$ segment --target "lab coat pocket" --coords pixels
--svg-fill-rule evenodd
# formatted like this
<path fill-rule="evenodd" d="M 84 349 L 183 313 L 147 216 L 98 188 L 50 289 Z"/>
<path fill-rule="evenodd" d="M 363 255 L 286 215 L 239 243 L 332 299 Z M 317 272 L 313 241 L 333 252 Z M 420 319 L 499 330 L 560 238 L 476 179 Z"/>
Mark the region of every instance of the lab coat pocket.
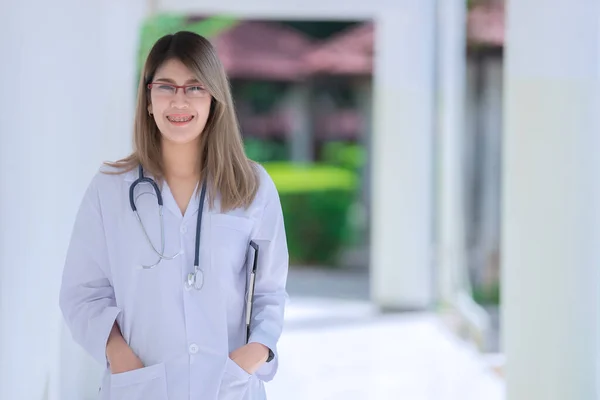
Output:
<path fill-rule="evenodd" d="M 226 228 L 242 232 L 248 234 L 252 227 L 253 223 L 249 218 L 231 215 L 225 214 L 212 214 L 211 218 L 213 227 L 219 227 Z"/>
<path fill-rule="evenodd" d="M 111 393 L 110 400 L 168 400 L 165 370 L 164 364 L 161 363 L 122 373 L 111 375 Z"/>
<path fill-rule="evenodd" d="M 252 375 L 247 372 L 234 361 L 228 357 L 225 366 L 225 370 L 219 392 L 218 400 L 239 400 L 243 399 L 249 387 Z"/>
<path fill-rule="evenodd" d="M 214 265 L 221 269 L 229 267 L 230 271 L 234 273 L 240 272 L 245 258 L 250 237 L 253 221 L 247 218 L 240 217 L 223 214 L 213 214 L 211 217 L 211 228 L 212 260 Z"/>

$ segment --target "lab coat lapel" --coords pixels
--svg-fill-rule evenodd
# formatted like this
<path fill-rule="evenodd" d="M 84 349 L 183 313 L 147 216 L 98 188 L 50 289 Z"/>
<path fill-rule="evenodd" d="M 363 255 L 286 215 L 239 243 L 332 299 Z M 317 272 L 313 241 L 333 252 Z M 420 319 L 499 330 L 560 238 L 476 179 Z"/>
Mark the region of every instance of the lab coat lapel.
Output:
<path fill-rule="evenodd" d="M 162 195 L 164 207 L 171 211 L 171 212 L 180 219 L 184 218 L 173 196 L 169 186 L 165 180 L 163 183 Z"/>
<path fill-rule="evenodd" d="M 165 180 L 163 191 L 163 200 L 164 206 L 174 213 L 178 218 L 182 218 L 187 219 L 196 216 L 197 212 L 199 208 L 199 199 L 200 195 L 199 191 L 200 187 L 199 184 L 197 184 L 192 195 L 189 200 L 186 209 L 185 213 L 182 215 L 181 211 L 174 198 L 171 191 L 169 186 Z"/>

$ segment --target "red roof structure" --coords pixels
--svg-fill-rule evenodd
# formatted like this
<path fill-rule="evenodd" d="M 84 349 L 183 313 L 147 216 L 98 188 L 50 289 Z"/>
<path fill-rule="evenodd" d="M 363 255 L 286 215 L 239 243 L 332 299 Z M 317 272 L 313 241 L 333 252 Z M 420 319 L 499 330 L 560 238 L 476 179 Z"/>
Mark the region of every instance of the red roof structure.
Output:
<path fill-rule="evenodd" d="M 374 22 L 367 22 L 348 29 L 326 40 L 305 55 L 305 61 L 309 72 L 313 74 L 359 75 L 371 75 L 373 71 L 374 39 Z M 500 0 L 487 0 L 479 2 L 467 15 L 467 39 L 469 43 L 489 46 L 500 47 L 504 44 L 505 17 L 504 2 Z"/>
<path fill-rule="evenodd" d="M 306 68 L 302 60 L 303 55 L 311 49 L 312 43 L 307 36 L 295 30 L 273 22 L 243 21 L 212 39 L 213 43 L 226 70 L 231 78 L 293 81 L 303 78 L 306 73 Z"/>
<path fill-rule="evenodd" d="M 297 81 L 314 74 L 357 76 L 370 76 L 373 72 L 374 44 L 374 23 L 370 21 L 355 25 L 319 43 L 315 43 L 305 34 L 275 22 L 248 21 L 243 21 L 212 39 L 230 78 L 281 81 Z M 467 17 L 467 38 L 469 43 L 487 46 L 502 47 L 504 43 L 505 29 L 504 0 L 480 0 L 470 11 Z"/>
<path fill-rule="evenodd" d="M 505 11 L 504 2 L 500 0 L 489 0 L 479 2 L 471 9 L 468 15 L 467 36 L 469 43 L 498 47 L 503 47 L 505 38 Z"/>
<path fill-rule="evenodd" d="M 348 29 L 324 41 L 304 57 L 307 69 L 313 74 L 320 73 L 343 75 L 371 75 L 373 68 L 374 36 L 374 26 L 372 22 L 367 22 Z"/>

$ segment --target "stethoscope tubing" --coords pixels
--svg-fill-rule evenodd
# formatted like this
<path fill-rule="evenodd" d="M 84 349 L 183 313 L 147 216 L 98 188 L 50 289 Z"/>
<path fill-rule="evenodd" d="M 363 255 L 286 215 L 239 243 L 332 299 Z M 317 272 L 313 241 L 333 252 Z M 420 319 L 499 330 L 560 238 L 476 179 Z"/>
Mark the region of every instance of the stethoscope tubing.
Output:
<path fill-rule="evenodd" d="M 155 267 L 163 260 L 171 260 L 180 255 L 181 251 L 172 256 L 168 256 L 164 254 L 165 242 L 163 208 L 163 200 L 161 192 L 156 182 L 152 179 L 144 176 L 142 164 L 138 166 L 139 176 L 130 186 L 129 191 L 129 200 L 131 208 L 135 215 L 146 239 L 154 252 L 158 257 L 158 261 L 152 265 L 142 265 L 142 269 L 150 269 Z M 152 187 L 156 196 L 159 210 L 159 214 L 161 234 L 161 251 L 159 252 L 153 244 L 145 228 L 138 211 L 135 201 L 136 199 L 134 191 L 136 186 L 142 183 L 149 183 Z M 199 267 L 199 256 L 200 248 L 201 228 L 206 192 L 206 184 L 204 180 L 202 184 L 197 218 L 195 244 L 194 265 L 194 272 L 189 272 L 186 282 L 187 289 L 193 287 L 199 290 L 203 285 L 203 274 Z"/>

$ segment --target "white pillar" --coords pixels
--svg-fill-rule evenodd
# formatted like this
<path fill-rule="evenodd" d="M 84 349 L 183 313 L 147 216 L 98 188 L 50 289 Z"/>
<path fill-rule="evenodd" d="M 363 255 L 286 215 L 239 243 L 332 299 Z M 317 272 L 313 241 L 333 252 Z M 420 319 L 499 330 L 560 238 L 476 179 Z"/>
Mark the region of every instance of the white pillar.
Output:
<path fill-rule="evenodd" d="M 503 209 L 503 289 L 502 296 L 503 338 L 507 361 L 507 400 L 531 400 L 598 399 L 600 297 L 600 128 L 598 112 L 600 108 L 600 3 L 592 0 L 523 0 L 508 2 L 505 82 L 506 88 Z"/>
<path fill-rule="evenodd" d="M 458 292 L 465 290 L 466 260 L 465 252 L 464 173 L 465 104 L 466 86 L 466 2 L 462 0 L 445 0 L 438 3 L 438 56 L 437 60 L 438 78 L 438 123 L 437 142 L 438 146 L 437 181 L 438 185 L 437 204 L 438 211 L 436 220 L 438 247 L 437 260 L 438 270 L 437 281 L 442 303 L 455 303 Z"/>
<path fill-rule="evenodd" d="M 133 43 L 132 35 L 136 35 L 136 14 L 131 12 L 137 2 L 93 2 L 83 5 L 77 0 L 51 1 L 29 0 L 10 4 L 2 10 L 3 23 L 0 27 L 0 51 L 5 55 L 0 66 L 0 183 L 2 190 L 0 206 L 0 399 L 85 399 L 97 394 L 97 383 L 75 372 L 93 368 L 84 354 L 62 330 L 62 320 L 58 306 L 58 293 L 63 262 L 75 214 L 85 188 L 103 160 L 126 154 L 129 148 L 135 86 L 133 66 L 134 54 L 127 58 L 124 49 Z M 61 379 L 64 390 L 61 394 Z"/>
<path fill-rule="evenodd" d="M 432 301 L 431 255 L 432 251 L 432 159 L 433 109 L 435 0 L 405 0 L 390 8 L 376 19 L 376 49 L 374 85 L 374 132 L 372 146 L 372 182 L 371 285 L 372 299 L 383 308 L 420 309 L 430 306 Z"/>

